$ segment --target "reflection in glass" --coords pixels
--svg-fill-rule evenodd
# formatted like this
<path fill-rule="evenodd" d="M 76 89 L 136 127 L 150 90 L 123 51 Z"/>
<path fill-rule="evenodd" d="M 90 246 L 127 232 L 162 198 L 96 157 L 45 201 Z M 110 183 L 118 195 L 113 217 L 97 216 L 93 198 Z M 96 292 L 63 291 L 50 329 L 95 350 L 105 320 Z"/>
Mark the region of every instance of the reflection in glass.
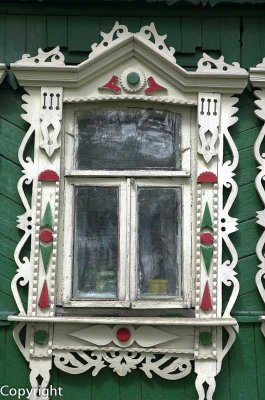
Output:
<path fill-rule="evenodd" d="M 181 233 L 181 223 L 180 219 L 181 207 L 181 188 L 138 188 L 138 206 L 139 210 L 138 225 L 138 237 L 139 257 L 138 261 L 140 293 L 140 298 L 155 297 L 180 296 L 180 287 Z"/>
<path fill-rule="evenodd" d="M 117 298 L 117 281 L 118 247 L 118 188 L 112 187 L 101 187 L 97 186 L 87 187 L 75 187 L 75 218 L 74 241 L 74 275 L 73 292 L 74 298 Z"/>
<path fill-rule="evenodd" d="M 92 109 L 77 114 L 78 142 L 76 157 L 76 169 L 115 169 L 119 170 L 126 169 L 180 169 L 180 115 L 175 113 L 162 110 L 129 108 L 127 109 Z"/>

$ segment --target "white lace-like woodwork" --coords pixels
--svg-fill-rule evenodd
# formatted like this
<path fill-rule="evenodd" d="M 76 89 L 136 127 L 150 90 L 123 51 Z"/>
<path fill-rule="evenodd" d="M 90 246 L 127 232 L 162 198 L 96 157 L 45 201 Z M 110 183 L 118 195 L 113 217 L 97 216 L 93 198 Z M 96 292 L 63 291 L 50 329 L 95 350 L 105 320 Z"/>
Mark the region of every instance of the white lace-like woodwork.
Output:
<path fill-rule="evenodd" d="M 237 253 L 229 235 L 236 230 L 236 219 L 230 216 L 230 211 L 237 194 L 234 172 L 238 162 L 238 153 L 228 129 L 237 121 L 235 115 L 237 98 L 231 96 L 242 92 L 247 82 L 247 73 L 237 63 L 227 64 L 221 56 L 218 61 L 204 54 L 195 72 L 186 71 L 176 63 L 174 56 L 175 50 L 166 46 L 166 35 L 159 36 L 153 23 L 134 34 L 128 31 L 127 27 L 117 22 L 109 33 L 102 33 L 102 42 L 93 44 L 88 60 L 76 66 L 65 66 L 63 55 L 58 47 L 48 52 L 39 51 L 36 57 L 25 56 L 11 66 L 20 84 L 25 87 L 28 94 L 23 96 L 25 114 L 22 116 L 30 125 L 20 147 L 19 158 L 24 173 L 18 184 L 18 190 L 26 211 L 18 220 L 18 227 L 25 232 L 15 251 L 15 258 L 18 268 L 12 283 L 12 290 L 20 315 L 9 319 L 21 321 L 14 330 L 14 339 L 30 366 L 30 381 L 33 388 L 46 388 L 49 382 L 53 358 L 55 367 L 72 374 L 78 374 L 91 369 L 93 376 L 107 366 L 122 377 L 138 367 L 150 378 L 155 374 L 166 379 L 174 380 L 182 378 L 191 372 L 191 361 L 195 359 L 196 386 L 200 400 L 205 399 L 211 400 L 215 389 L 215 377 L 220 371 L 223 359 L 235 340 L 237 327 L 236 322 L 230 315 L 238 293 L 239 286 L 234 269 L 237 263 Z M 58 232 L 60 221 L 60 173 L 63 160 L 61 145 L 63 137 L 62 124 L 65 102 L 69 108 L 88 104 L 114 101 L 136 104 L 143 102 L 168 104 L 172 107 L 185 107 L 186 112 L 193 106 L 197 106 L 197 125 L 191 129 L 191 145 L 181 149 L 196 154 L 191 177 L 193 197 L 196 202 L 196 231 L 193 239 L 197 250 L 193 256 L 195 286 L 192 295 L 194 299 L 195 316 L 171 325 L 170 318 L 161 318 L 161 324 L 137 323 L 137 319 L 110 318 L 109 323 L 95 323 L 83 321 L 82 325 L 73 317 L 65 317 L 60 323 L 56 316 L 57 268 L 61 250 L 58 244 Z M 231 287 L 231 295 L 223 313 L 222 311 L 222 283 Z M 28 307 L 25 311 L 17 285 L 28 285 Z M 35 143 L 34 161 L 24 155 L 26 146 L 34 136 Z M 232 154 L 230 161 L 223 162 L 223 143 L 226 139 Z M 124 343 L 117 338 L 118 330 L 125 327 L 130 333 L 130 338 Z M 29 257 L 20 258 L 22 250 L 27 240 L 31 240 L 31 253 Z M 32 202 L 28 202 L 24 190 L 24 185 L 32 185 Z M 222 261 L 222 250 L 224 242 L 230 253 L 229 260 Z M 228 332 L 228 339 L 224 347 L 222 343 L 222 327 Z M 227 200 L 223 205 L 223 189 L 229 190 Z M 27 328 L 26 346 L 21 337 L 22 331 Z M 133 74 L 135 81 L 128 79 L 128 74 Z M 205 392 L 205 382 L 209 386 Z"/>
<path fill-rule="evenodd" d="M 261 89 L 255 91 L 255 95 L 257 99 L 255 102 L 256 107 L 255 114 L 263 123 L 263 125 L 259 133 L 254 146 L 254 152 L 258 165 L 257 167 L 258 171 L 255 181 L 256 189 L 263 204 L 264 208 L 263 210 L 257 212 L 257 224 L 264 228 L 256 246 L 256 251 L 259 262 L 258 269 L 256 276 L 256 284 L 264 304 L 265 302 L 265 290 L 264 286 L 265 268 L 265 192 L 264 188 L 265 170 L 265 156 L 262 147 L 264 145 L 265 131 L 265 89 L 264 85 L 265 71 L 265 58 L 262 62 L 255 67 L 250 69 L 250 80 L 253 86 Z M 265 320 L 264 316 L 260 316 L 262 321 L 261 330 L 265 337 Z"/>

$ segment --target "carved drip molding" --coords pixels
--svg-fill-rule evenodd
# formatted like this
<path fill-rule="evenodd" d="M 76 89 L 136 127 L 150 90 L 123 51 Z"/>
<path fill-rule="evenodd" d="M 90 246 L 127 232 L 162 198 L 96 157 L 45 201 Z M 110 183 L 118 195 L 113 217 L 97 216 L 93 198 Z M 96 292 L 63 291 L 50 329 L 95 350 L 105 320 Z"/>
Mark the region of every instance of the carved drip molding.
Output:
<path fill-rule="evenodd" d="M 197 72 L 186 71 L 176 63 L 174 56 L 175 50 L 166 45 L 166 35 L 159 35 L 153 23 L 143 27 L 136 33 L 129 32 L 127 27 L 117 22 L 109 33 L 101 33 L 102 42 L 93 44 L 88 60 L 76 66 L 65 66 L 64 57 L 58 47 L 48 52 L 38 51 L 38 56 L 25 55 L 11 67 L 21 86 L 25 86 L 27 94 L 23 96 L 24 119 L 30 126 L 20 146 L 19 159 L 24 171 L 17 186 L 26 213 L 18 217 L 18 228 L 24 232 L 15 252 L 15 258 L 18 268 L 12 283 L 12 290 L 20 315 L 8 317 L 10 321 L 19 322 L 14 331 L 14 339 L 30 367 L 30 381 L 33 388 L 45 388 L 49 383 L 51 368 L 56 367 L 68 373 L 77 374 L 90 370 L 94 376 L 107 366 L 120 376 L 124 376 L 137 368 L 141 369 L 150 379 L 155 374 L 170 380 L 178 380 L 191 372 L 193 359 L 197 377 L 195 383 L 200 400 L 213 398 L 216 376 L 221 369 L 222 361 L 234 342 L 238 328 L 236 320 L 231 317 L 231 311 L 238 294 L 239 286 L 236 276 L 237 253 L 229 235 L 236 230 L 237 221 L 229 213 L 238 192 L 234 177 L 239 155 L 228 129 L 236 122 L 235 94 L 241 93 L 247 83 L 247 72 L 236 63 L 229 65 L 222 58 L 215 60 L 205 54 L 199 62 Z M 69 182 L 88 182 L 92 187 L 97 178 L 103 182 L 119 181 L 123 192 L 132 193 L 137 182 L 159 179 L 160 185 L 177 186 L 185 199 L 189 199 L 183 208 L 183 226 L 189 233 L 182 240 L 189 272 L 183 271 L 182 296 L 169 300 L 140 301 L 133 293 L 135 289 L 124 278 L 119 301 L 109 300 L 100 301 L 76 300 L 65 288 L 71 288 L 72 270 L 71 255 L 66 256 L 67 243 L 73 244 L 71 226 L 70 231 L 66 229 L 67 212 L 71 213 L 72 202 L 68 199 Z M 76 113 L 92 108 L 97 109 L 103 108 L 106 102 L 110 108 L 146 106 L 155 110 L 168 110 L 181 115 L 185 135 L 181 136 L 180 151 L 183 170 L 158 171 L 75 170 L 72 163 L 75 135 Z M 195 317 L 152 317 L 152 310 L 176 309 L 193 308 Z M 103 303 L 108 307 L 109 317 L 89 316 L 90 307 L 100 307 Z M 231 295 L 223 312 L 222 308 L 222 284 L 231 286 Z M 28 306 L 24 308 L 18 290 L 19 285 L 28 286 Z M 34 160 L 24 157 L 26 146 L 33 137 L 35 143 Z M 223 140 L 228 142 L 233 157 L 230 161 L 223 161 Z M 122 307 L 129 312 L 132 307 L 136 316 L 117 317 L 115 311 Z M 86 317 L 71 315 L 72 305 L 86 309 Z M 29 239 L 31 243 L 30 257 L 21 257 L 24 246 Z M 123 206 L 128 220 L 132 221 L 128 196 Z M 25 185 L 32 185 L 32 201 L 28 202 L 24 189 Z M 60 316 L 56 310 L 57 305 L 68 308 L 67 316 Z M 224 243 L 231 254 L 228 260 L 222 260 Z M 132 233 L 127 224 L 123 233 L 132 243 Z M 137 308 L 145 309 L 146 317 L 137 316 Z M 223 328 L 228 332 L 228 340 L 223 344 Z M 196 216 L 187 206 L 195 203 Z M 225 189 L 229 191 L 225 203 L 223 193 Z M 21 339 L 26 333 L 26 342 Z"/>

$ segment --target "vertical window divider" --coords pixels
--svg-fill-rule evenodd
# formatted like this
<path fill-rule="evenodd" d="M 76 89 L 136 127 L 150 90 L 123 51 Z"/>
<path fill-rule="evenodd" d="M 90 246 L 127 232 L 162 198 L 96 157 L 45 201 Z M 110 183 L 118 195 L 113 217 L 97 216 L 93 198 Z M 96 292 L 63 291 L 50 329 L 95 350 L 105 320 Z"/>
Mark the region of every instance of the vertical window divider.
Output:
<path fill-rule="evenodd" d="M 136 252 L 137 228 L 137 218 L 136 205 L 137 207 L 136 198 L 137 195 L 136 190 L 136 184 L 134 178 L 129 178 L 128 180 L 130 183 L 129 187 L 130 199 L 130 205 L 128 210 L 129 214 L 128 217 L 130 220 L 130 230 L 129 234 L 130 240 L 130 279 L 130 302 L 135 301 L 137 296 L 137 283 L 136 278 L 137 280 L 136 261 Z"/>

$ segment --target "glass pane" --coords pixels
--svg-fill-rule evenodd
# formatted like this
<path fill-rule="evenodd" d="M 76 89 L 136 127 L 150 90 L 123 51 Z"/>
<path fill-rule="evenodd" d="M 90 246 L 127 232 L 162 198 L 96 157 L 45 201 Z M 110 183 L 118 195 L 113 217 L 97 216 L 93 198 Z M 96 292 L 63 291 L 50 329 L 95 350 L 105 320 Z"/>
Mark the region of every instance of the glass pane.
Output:
<path fill-rule="evenodd" d="M 181 188 L 138 188 L 138 207 L 139 211 L 138 230 L 139 264 L 139 271 L 140 297 L 157 297 L 180 296 L 180 276 L 181 254 L 181 223 L 180 219 L 181 207 Z"/>
<path fill-rule="evenodd" d="M 143 109 L 129 108 L 131 109 L 111 109 L 89 110 L 84 113 L 79 113 L 77 118 L 78 136 L 78 142 L 76 158 L 76 168 L 79 169 L 151 169 L 180 169 L 180 115 L 175 113 L 161 110 Z"/>
<path fill-rule="evenodd" d="M 118 254 L 118 188 L 114 187 L 75 187 L 75 218 L 74 241 L 74 298 L 84 297 L 99 298 L 117 298 L 117 276 Z"/>

